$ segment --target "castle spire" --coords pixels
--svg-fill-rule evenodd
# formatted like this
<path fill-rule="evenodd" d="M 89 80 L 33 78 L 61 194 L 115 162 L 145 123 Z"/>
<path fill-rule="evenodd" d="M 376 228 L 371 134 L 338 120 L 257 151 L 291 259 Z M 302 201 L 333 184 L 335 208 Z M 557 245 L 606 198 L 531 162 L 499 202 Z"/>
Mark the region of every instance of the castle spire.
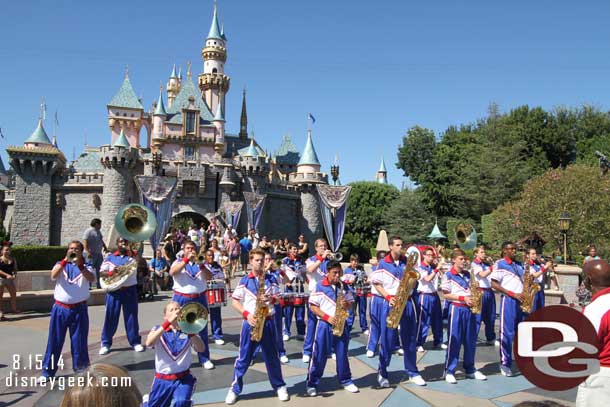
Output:
<path fill-rule="evenodd" d="M 210 29 L 208 34 L 207 39 L 213 39 L 211 38 L 219 39 L 223 40 L 217 16 L 217 5 L 215 0 L 214 5 L 214 12 Z"/>
<path fill-rule="evenodd" d="M 239 138 L 242 139 L 247 139 L 248 136 L 247 127 L 248 122 L 246 104 L 246 89 L 244 86 L 243 92 L 242 107 L 241 111 L 240 126 Z"/>
<path fill-rule="evenodd" d="M 164 106 L 163 97 L 163 88 L 161 84 L 160 88 L 160 92 L 157 104 L 154 113 L 155 116 L 167 116 L 167 114 Z"/>
<path fill-rule="evenodd" d="M 377 182 L 382 184 L 386 184 L 388 183 L 387 178 L 387 171 L 383 157 L 382 157 L 381 161 L 380 166 L 376 175 Z"/>
<path fill-rule="evenodd" d="M 174 64 L 173 67 L 170 77 L 171 78 L 178 78 L 176 74 L 176 64 Z"/>
<path fill-rule="evenodd" d="M 320 167 L 320 163 L 315 150 L 312 139 L 311 134 L 311 130 L 308 131 L 307 141 L 302 155 L 300 160 L 298 164 L 299 166 L 304 165 L 308 165 Z"/>

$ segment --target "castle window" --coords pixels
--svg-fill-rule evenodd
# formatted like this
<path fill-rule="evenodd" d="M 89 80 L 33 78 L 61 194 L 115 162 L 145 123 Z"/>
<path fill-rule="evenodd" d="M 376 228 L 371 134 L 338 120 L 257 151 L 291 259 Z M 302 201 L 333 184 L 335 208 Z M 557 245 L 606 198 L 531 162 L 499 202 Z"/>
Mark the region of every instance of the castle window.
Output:
<path fill-rule="evenodd" d="M 194 133 L 195 131 L 195 113 L 193 112 L 188 112 L 187 114 L 186 127 L 186 132 L 189 133 Z"/>
<path fill-rule="evenodd" d="M 193 146 L 185 146 L 184 149 L 184 158 L 188 160 L 195 159 L 194 154 L 194 150 Z"/>
<path fill-rule="evenodd" d="M 217 73 L 217 68 L 213 68 L 212 73 Z"/>

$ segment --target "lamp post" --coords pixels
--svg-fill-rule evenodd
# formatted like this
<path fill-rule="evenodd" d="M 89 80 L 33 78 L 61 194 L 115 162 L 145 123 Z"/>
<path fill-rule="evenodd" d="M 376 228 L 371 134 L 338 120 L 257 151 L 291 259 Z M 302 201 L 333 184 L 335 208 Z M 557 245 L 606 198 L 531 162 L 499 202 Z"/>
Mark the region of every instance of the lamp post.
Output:
<path fill-rule="evenodd" d="M 567 238 L 568 232 L 570 228 L 572 220 L 566 212 L 562 212 L 558 220 L 559 224 L 559 228 L 563 236 L 563 258 L 564 264 L 567 264 L 568 256 L 568 247 Z"/>

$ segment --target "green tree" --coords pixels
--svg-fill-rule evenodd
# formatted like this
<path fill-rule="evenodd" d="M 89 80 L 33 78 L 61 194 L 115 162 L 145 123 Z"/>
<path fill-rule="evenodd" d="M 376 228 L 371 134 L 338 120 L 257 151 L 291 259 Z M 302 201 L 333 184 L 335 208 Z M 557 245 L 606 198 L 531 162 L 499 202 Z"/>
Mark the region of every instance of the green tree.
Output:
<path fill-rule="evenodd" d="M 353 187 L 348 200 L 345 232 L 342 244 L 342 252 L 345 257 L 352 253 L 357 253 L 363 259 L 368 259 L 371 253 L 371 249 L 375 246 L 379 232 L 383 225 L 383 221 L 384 213 L 387 209 L 399 196 L 399 192 L 397 188 L 391 185 L 377 183 L 375 182 L 356 182 L 348 184 Z"/>
<path fill-rule="evenodd" d="M 405 176 L 408 177 L 417 184 L 421 184 L 426 178 L 427 173 L 430 171 L 436 141 L 435 136 L 433 131 L 419 126 L 415 126 L 408 129 L 407 133 L 403 138 L 402 146 L 399 146 L 397 168 L 403 170 Z"/>
<path fill-rule="evenodd" d="M 434 226 L 434 217 L 427 208 L 423 201 L 423 196 L 422 192 L 417 190 L 405 190 L 401 192 L 398 199 L 394 200 L 384 214 L 384 228 L 387 232 L 388 236 L 395 235 L 401 236 L 405 242 L 422 242 L 427 240 L 427 236 Z"/>

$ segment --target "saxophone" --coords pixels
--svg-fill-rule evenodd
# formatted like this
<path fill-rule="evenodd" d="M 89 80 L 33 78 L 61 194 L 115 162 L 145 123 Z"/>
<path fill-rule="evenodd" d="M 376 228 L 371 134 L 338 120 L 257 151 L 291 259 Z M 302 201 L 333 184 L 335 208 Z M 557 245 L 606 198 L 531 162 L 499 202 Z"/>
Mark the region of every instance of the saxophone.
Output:
<path fill-rule="evenodd" d="M 405 306 L 416 283 L 420 279 L 420 274 L 413 270 L 417 262 L 418 255 L 415 251 L 408 255 L 407 262 L 395 297 L 395 306 L 390 308 L 390 310 L 386 319 L 386 323 L 388 328 L 394 329 L 398 328 L 399 323 L 405 308 Z"/>
<path fill-rule="evenodd" d="M 259 287 L 257 293 L 256 307 L 254 312 L 255 324 L 251 329 L 251 340 L 255 342 L 260 342 L 262 337 L 265 321 L 269 313 L 269 307 L 266 303 L 264 299 L 265 291 L 265 274 L 263 273 L 259 278 Z"/>
<path fill-rule="evenodd" d="M 481 314 L 482 298 L 482 292 L 479 288 L 479 284 L 477 279 L 473 272 L 471 272 L 470 281 L 470 286 L 471 298 L 474 304 L 470 307 L 472 314 Z"/>
<path fill-rule="evenodd" d="M 540 291 L 540 286 L 534 282 L 533 276 L 530 272 L 530 265 L 526 263 L 525 268 L 523 279 L 523 300 L 520 305 L 521 310 L 525 313 L 529 314 L 532 310 L 535 295 Z"/>
<path fill-rule="evenodd" d="M 336 322 L 333 326 L 332 332 L 334 336 L 341 337 L 344 331 L 346 321 L 349 316 L 348 312 L 343 306 L 343 288 L 341 282 L 337 291 L 335 318 Z"/>

